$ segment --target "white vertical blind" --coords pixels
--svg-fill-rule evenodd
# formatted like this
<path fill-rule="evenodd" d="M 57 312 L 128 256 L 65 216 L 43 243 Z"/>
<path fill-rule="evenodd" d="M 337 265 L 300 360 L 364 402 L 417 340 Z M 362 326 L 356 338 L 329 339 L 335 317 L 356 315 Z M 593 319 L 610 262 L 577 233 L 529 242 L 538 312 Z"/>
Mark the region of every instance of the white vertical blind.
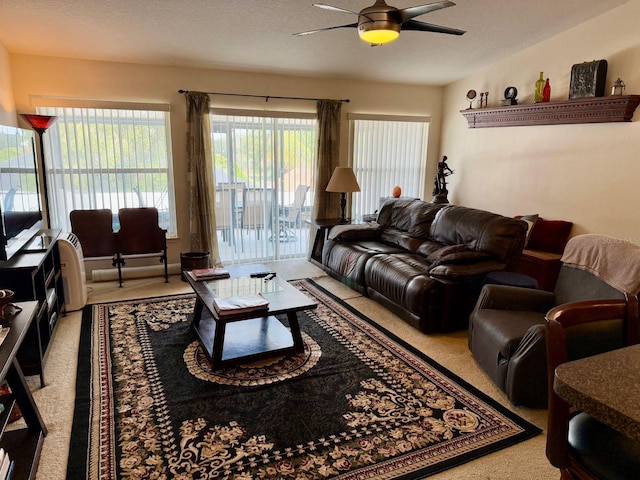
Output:
<path fill-rule="evenodd" d="M 427 157 L 427 146 L 429 119 L 421 117 L 415 119 L 404 117 L 392 118 L 388 117 L 378 118 L 371 116 L 354 115 L 350 117 L 352 165 L 361 190 L 352 196 L 352 216 L 356 219 L 361 219 L 363 214 L 372 213 L 379 209 L 381 197 L 391 196 L 394 186 L 401 186 L 403 196 L 423 198 Z"/>
<path fill-rule="evenodd" d="M 176 222 L 173 180 L 169 112 L 165 110 L 142 110 L 118 108 L 54 107 L 37 107 L 38 114 L 58 116 L 57 120 L 45 135 L 46 147 L 46 174 L 50 186 L 49 199 L 53 226 L 70 230 L 69 213 L 76 209 L 111 209 L 114 215 L 114 228 L 118 228 L 116 214 L 120 208 L 144 206 L 158 208 L 160 226 L 167 229 L 167 236 L 176 236 Z"/>

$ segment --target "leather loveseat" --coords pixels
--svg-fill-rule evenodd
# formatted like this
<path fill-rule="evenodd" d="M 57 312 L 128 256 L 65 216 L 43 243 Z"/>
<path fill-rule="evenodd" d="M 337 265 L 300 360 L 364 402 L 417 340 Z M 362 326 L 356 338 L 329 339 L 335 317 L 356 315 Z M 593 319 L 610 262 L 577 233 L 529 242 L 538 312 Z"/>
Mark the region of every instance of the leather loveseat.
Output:
<path fill-rule="evenodd" d="M 434 204 L 415 199 L 387 201 L 381 209 L 376 222 L 359 225 L 334 226 L 323 248 L 322 261 L 324 270 L 350 287 L 374 299 L 423 332 L 428 333 L 467 329 L 468 317 L 477 299 L 485 274 L 492 271 L 513 270 L 517 264 L 523 248 L 527 227 L 525 222 L 484 211 L 465 207 L 442 204 Z"/>

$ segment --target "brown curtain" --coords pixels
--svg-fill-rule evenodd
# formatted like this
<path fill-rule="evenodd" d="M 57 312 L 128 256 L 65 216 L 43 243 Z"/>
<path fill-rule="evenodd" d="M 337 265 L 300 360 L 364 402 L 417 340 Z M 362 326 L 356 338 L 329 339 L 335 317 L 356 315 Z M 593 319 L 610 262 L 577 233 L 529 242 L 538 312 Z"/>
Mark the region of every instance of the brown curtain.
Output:
<path fill-rule="evenodd" d="M 318 131 L 317 148 L 318 166 L 315 185 L 315 197 L 311 219 L 320 219 L 337 217 L 340 211 L 339 200 L 339 195 L 324 191 L 334 170 L 339 164 L 341 110 L 342 102 L 338 100 L 323 100 L 317 101 Z"/>
<path fill-rule="evenodd" d="M 190 222 L 190 232 L 191 250 L 198 252 L 209 252 L 214 265 L 220 264 L 215 221 L 215 195 L 214 188 L 215 182 L 210 140 L 209 95 L 201 92 L 187 92 L 186 96 L 187 108 L 187 156 L 189 179 Z"/>

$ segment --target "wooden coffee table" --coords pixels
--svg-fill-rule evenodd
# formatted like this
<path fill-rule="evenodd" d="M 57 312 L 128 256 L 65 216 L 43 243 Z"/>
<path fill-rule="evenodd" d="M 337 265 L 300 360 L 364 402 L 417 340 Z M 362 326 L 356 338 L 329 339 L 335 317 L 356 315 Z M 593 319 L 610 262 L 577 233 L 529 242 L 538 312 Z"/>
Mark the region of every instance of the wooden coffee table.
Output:
<path fill-rule="evenodd" d="M 185 276 L 195 291 L 197 297 L 191 326 L 211 360 L 213 368 L 217 368 L 244 363 L 249 363 L 270 357 L 300 353 L 304 348 L 297 316 L 297 312 L 317 308 L 317 304 L 293 286 L 276 276 L 268 281 L 263 278 L 252 278 L 250 274 L 269 271 L 263 264 L 252 264 L 226 268 L 230 274 L 230 279 L 197 281 L 188 272 Z M 228 296 L 243 295 L 261 292 L 270 301 L 268 310 L 221 317 L 213 306 L 213 299 L 217 296 L 223 297 Z M 289 325 L 288 329 L 275 315 L 286 314 Z"/>

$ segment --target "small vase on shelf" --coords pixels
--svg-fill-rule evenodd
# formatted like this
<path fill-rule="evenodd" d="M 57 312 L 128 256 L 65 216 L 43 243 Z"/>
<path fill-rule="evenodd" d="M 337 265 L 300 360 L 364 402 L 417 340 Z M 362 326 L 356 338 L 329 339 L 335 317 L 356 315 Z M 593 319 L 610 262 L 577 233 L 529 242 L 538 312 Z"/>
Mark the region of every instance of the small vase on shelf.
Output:
<path fill-rule="evenodd" d="M 543 91 L 542 102 L 548 102 L 550 101 L 551 93 L 551 87 L 549 82 L 549 78 L 547 78 L 544 86 Z"/>
<path fill-rule="evenodd" d="M 538 80 L 536 81 L 535 86 L 534 102 L 537 103 L 541 102 L 543 98 L 543 92 L 545 85 L 545 81 L 543 77 L 543 72 L 540 72 L 540 75 Z"/>

